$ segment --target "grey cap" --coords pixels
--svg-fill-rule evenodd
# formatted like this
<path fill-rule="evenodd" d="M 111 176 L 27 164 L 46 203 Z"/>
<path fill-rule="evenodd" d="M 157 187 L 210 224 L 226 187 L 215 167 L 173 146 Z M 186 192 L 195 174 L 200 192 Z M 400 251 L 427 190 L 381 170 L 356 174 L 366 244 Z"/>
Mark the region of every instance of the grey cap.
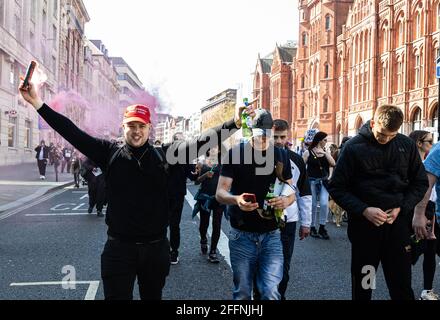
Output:
<path fill-rule="evenodd" d="M 269 130 L 273 128 L 274 124 L 274 122 L 272 116 L 270 112 L 264 109 L 257 109 L 255 112 L 256 115 L 253 120 L 253 129 L 260 129 Z"/>

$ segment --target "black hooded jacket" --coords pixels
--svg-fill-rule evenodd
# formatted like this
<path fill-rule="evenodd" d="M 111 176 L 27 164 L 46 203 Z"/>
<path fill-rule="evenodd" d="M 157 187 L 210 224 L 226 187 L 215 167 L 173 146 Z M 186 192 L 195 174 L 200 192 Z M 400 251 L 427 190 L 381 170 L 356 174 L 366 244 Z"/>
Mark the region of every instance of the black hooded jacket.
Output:
<path fill-rule="evenodd" d="M 333 199 L 344 209 L 349 213 L 349 220 L 362 219 L 364 210 L 369 207 L 376 207 L 385 211 L 390 209 L 401 208 L 401 216 L 411 218 L 414 208 L 423 198 L 428 188 L 428 179 L 415 143 L 407 137 L 401 134 L 385 145 L 379 144 L 374 137 L 369 122 L 361 128 L 360 134 L 347 142 L 340 156 L 328 190 Z"/>

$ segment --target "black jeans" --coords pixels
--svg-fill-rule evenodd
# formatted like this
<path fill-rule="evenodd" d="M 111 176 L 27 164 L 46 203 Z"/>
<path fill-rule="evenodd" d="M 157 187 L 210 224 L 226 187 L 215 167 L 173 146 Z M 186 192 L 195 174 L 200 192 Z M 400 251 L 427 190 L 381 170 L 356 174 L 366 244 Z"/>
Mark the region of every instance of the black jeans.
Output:
<path fill-rule="evenodd" d="M 287 288 L 288 283 L 290 279 L 289 275 L 292 256 L 293 256 L 294 246 L 296 234 L 297 224 L 296 222 L 286 224 L 285 228 L 281 229 L 281 239 L 283 247 L 284 264 L 283 271 L 283 278 L 279 285 L 279 292 L 281 295 L 281 299 L 285 301 L 285 295 Z"/>
<path fill-rule="evenodd" d="M 183 196 L 170 197 L 170 204 L 169 208 L 170 212 L 169 211 L 170 217 L 170 242 L 171 250 L 177 254 L 180 246 L 180 226 L 183 207 L 185 199 L 185 195 L 181 195 Z"/>
<path fill-rule="evenodd" d="M 409 227 L 409 223 L 405 217 L 398 217 L 392 226 L 387 224 L 380 227 L 375 226 L 364 218 L 360 220 L 349 222 L 348 231 L 349 238 L 352 244 L 352 263 L 351 267 L 352 281 L 352 292 L 353 300 L 371 300 L 372 294 L 372 279 L 380 263 L 381 263 L 388 288 L 392 300 L 414 300 L 414 293 L 411 286 L 411 256 L 410 237 L 411 231 Z"/>
<path fill-rule="evenodd" d="M 46 174 L 46 172 L 47 160 L 37 160 L 38 168 L 39 168 L 39 172 L 41 176 L 45 176 Z"/>
<path fill-rule="evenodd" d="M 138 244 L 122 242 L 118 240 L 108 240 L 101 256 L 101 273 L 103 281 L 105 300 L 133 300 L 133 291 L 136 278 L 137 276 L 141 300 L 161 300 L 163 288 L 170 269 L 169 243 L 167 238 L 147 244 Z"/>
<path fill-rule="evenodd" d="M 216 253 L 218 243 L 220 238 L 221 230 L 221 225 L 224 208 L 220 206 L 218 206 L 212 210 L 213 214 L 213 221 L 211 241 L 211 245 L 210 252 L 212 253 Z M 200 213 L 200 224 L 199 229 L 201 240 L 204 241 L 207 239 L 207 231 L 209 226 L 210 220 L 210 216 L 211 216 L 210 212 L 204 211 L 202 210 Z"/>

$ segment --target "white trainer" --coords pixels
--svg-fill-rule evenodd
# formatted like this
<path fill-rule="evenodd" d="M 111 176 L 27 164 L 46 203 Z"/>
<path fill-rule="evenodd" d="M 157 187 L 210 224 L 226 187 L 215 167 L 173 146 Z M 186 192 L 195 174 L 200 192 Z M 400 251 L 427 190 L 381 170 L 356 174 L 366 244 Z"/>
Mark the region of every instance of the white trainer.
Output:
<path fill-rule="evenodd" d="M 421 294 L 421 300 L 440 300 L 440 297 L 432 290 L 423 290 Z"/>

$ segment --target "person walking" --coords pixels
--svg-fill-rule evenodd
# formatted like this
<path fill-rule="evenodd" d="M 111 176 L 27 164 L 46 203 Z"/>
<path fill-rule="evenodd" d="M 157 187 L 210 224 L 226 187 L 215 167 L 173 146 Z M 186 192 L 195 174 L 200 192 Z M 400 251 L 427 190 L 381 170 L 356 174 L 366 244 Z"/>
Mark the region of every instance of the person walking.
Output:
<path fill-rule="evenodd" d="M 428 179 L 415 143 L 410 138 L 398 133 L 404 121 L 403 111 L 398 107 L 391 105 L 383 105 L 376 110 L 373 120 L 367 122 L 361 129 L 358 135 L 349 140 L 345 145 L 339 158 L 329 186 L 329 192 L 335 202 L 348 213 L 348 236 L 352 247 L 351 272 L 353 300 L 371 300 L 378 267 L 381 262 L 390 295 L 392 300 L 415 300 L 411 282 L 411 231 L 410 224 L 414 208 L 422 199 L 428 188 Z"/>

